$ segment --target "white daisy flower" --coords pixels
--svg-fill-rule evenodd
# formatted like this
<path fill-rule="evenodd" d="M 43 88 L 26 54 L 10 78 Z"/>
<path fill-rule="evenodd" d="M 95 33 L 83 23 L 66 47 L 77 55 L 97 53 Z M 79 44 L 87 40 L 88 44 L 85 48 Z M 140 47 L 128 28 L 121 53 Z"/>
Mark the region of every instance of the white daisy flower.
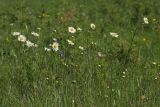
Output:
<path fill-rule="evenodd" d="M 82 52 L 79 54 L 83 55 L 85 53 Z"/>
<path fill-rule="evenodd" d="M 127 76 L 124 75 L 121 77 L 125 78 Z"/>
<path fill-rule="evenodd" d="M 19 35 L 18 37 L 18 41 L 23 42 L 27 41 L 26 40 L 26 37 L 23 35 Z"/>
<path fill-rule="evenodd" d="M 149 24 L 148 18 L 146 17 L 143 18 L 145 24 Z"/>
<path fill-rule="evenodd" d="M 58 51 L 59 49 L 59 43 L 58 42 L 54 42 L 50 45 L 54 51 Z"/>
<path fill-rule="evenodd" d="M 28 39 L 26 42 L 26 46 L 29 47 L 33 47 L 34 45 L 35 44 L 30 41 Z"/>
<path fill-rule="evenodd" d="M 68 27 L 68 31 L 71 33 L 76 33 L 76 29 L 73 27 Z"/>
<path fill-rule="evenodd" d="M 33 43 L 34 42 L 32 42 L 28 40 L 26 42 L 26 46 L 29 47 L 38 47 L 38 45 Z"/>
<path fill-rule="evenodd" d="M 102 54 L 102 52 L 98 52 L 98 56 L 100 57 L 104 56 Z"/>
<path fill-rule="evenodd" d="M 146 17 L 144 17 L 143 20 L 145 24 L 149 24 L 148 18 Z"/>
<path fill-rule="evenodd" d="M 75 44 L 70 40 L 67 39 L 68 44 L 73 45 Z"/>
<path fill-rule="evenodd" d="M 39 34 L 35 32 L 31 32 L 32 35 L 38 37 L 39 37 Z"/>
<path fill-rule="evenodd" d="M 84 47 L 80 46 L 79 45 L 79 49 L 84 50 Z"/>
<path fill-rule="evenodd" d="M 45 46 L 44 50 L 49 52 L 50 51 L 52 50 L 50 49 L 46 47 Z"/>
<path fill-rule="evenodd" d="M 57 39 L 55 38 L 52 39 L 55 41 L 57 41 Z"/>
<path fill-rule="evenodd" d="M 110 35 L 113 37 L 118 38 L 119 35 L 117 33 L 111 32 L 110 31 Z"/>
<path fill-rule="evenodd" d="M 90 26 L 92 30 L 93 28 L 93 31 L 96 27 L 95 24 L 91 23 Z"/>
<path fill-rule="evenodd" d="M 14 36 L 18 36 L 22 33 L 18 32 L 13 32 L 12 35 Z"/>
<path fill-rule="evenodd" d="M 156 62 L 152 62 L 153 65 L 156 65 Z"/>

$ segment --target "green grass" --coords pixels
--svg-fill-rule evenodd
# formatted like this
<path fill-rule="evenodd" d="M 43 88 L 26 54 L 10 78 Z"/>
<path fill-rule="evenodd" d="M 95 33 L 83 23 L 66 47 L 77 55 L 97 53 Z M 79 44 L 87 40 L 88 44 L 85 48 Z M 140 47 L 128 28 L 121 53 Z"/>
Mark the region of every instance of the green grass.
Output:
<path fill-rule="evenodd" d="M 160 1 L 158 0 L 76 0 L 0 0 L 0 107 L 159 107 L 160 103 L 160 41 Z M 16 31 L 20 32 L 27 37 L 27 39 L 32 41 L 38 45 L 37 49 L 33 47 L 28 48 L 15 37 L 11 34 Z M 44 51 L 44 47 L 48 47 L 53 42 L 53 38 L 57 38 L 60 45 L 58 53 L 53 51 L 49 52 Z M 72 34 L 67 31 L 70 26 L 77 28 L 78 27 L 82 28 L 82 31 Z M 40 34 L 39 38 L 31 36 L 32 30 Z M 110 34 L 110 32 L 116 32 L 120 36 L 117 38 L 113 38 Z M 66 42 L 66 39 L 72 40 L 75 44 L 73 47 Z M 147 17 L 149 20 L 149 24 L 143 24 L 143 17 Z M 96 27 L 94 30 L 90 28 L 90 23 L 94 23 Z M 98 52 L 103 53 L 102 57 L 98 57 Z M 80 50 L 78 46 L 83 46 L 85 50 Z M 152 63 L 156 61 L 156 65 Z M 41 27 L 41 30 L 36 29 Z"/>

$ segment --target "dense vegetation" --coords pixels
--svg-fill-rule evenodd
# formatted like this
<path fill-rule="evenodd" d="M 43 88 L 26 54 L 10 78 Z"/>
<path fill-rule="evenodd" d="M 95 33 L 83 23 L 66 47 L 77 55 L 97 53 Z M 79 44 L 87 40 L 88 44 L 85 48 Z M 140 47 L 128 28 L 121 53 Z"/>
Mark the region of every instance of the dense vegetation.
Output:
<path fill-rule="evenodd" d="M 159 107 L 160 103 L 160 20 L 160 0 L 0 0 L 0 107 Z M 20 39 L 20 34 L 23 35 Z M 25 39 L 29 40 L 27 43 Z"/>

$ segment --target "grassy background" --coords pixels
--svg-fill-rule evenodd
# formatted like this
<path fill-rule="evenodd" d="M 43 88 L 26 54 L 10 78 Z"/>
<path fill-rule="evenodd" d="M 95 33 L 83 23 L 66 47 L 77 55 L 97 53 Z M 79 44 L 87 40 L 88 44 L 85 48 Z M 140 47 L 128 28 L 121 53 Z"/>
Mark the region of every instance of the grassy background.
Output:
<path fill-rule="evenodd" d="M 0 106 L 3 107 L 159 107 L 160 103 L 160 41 L 160 4 L 159 0 L 0 0 Z M 28 48 L 19 43 L 11 34 L 15 31 L 22 32 L 25 36 L 39 45 L 39 48 Z M 53 42 L 52 38 L 57 38 L 60 44 L 60 51 L 64 51 L 64 55 L 62 56 L 57 52 L 45 52 L 43 48 Z M 82 28 L 82 32 L 78 32 L 75 34 L 68 33 L 68 26 L 78 27 Z M 37 38 L 30 36 L 31 31 L 35 31 L 39 33 L 41 37 Z M 112 38 L 108 32 L 116 32 L 119 34 L 119 38 Z M 74 40 L 75 46 L 71 46 L 66 43 L 66 39 Z M 148 25 L 143 24 L 143 18 L 145 15 L 150 20 Z M 89 25 L 93 22 L 96 26 L 96 30 L 92 30 Z M 81 51 L 77 48 L 82 45 L 85 49 L 82 56 Z M 106 56 L 101 58 L 96 54 L 101 51 Z M 41 30 L 37 30 L 37 28 L 41 28 Z M 156 65 L 152 64 L 156 61 Z M 54 32 L 55 28 L 57 32 Z M 96 45 L 92 43 L 93 41 Z"/>

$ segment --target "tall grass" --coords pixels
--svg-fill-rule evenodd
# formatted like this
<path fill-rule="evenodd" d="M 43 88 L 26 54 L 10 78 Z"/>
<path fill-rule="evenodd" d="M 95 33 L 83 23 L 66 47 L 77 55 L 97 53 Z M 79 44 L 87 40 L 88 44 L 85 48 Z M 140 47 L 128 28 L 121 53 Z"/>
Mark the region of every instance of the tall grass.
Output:
<path fill-rule="evenodd" d="M 82 0 L 23 0 L 0 0 L 0 106 L 3 107 L 159 107 L 160 103 L 160 88 L 159 84 L 160 80 L 160 42 L 160 2 L 157 0 L 144 0 L 140 1 L 136 0 Z M 16 31 L 20 32 L 30 40 L 39 45 L 37 48 L 27 48 L 24 44 L 19 42 L 16 37 L 11 35 Z M 44 47 L 48 47 L 53 41 L 55 37 L 60 45 L 60 50 L 57 52 L 53 51 L 49 52 L 44 51 Z M 81 32 L 77 31 L 74 35 L 68 32 L 68 28 L 70 26 L 83 28 Z M 33 30 L 40 35 L 39 39 L 30 35 Z M 75 44 L 74 46 L 69 45 L 65 39 L 71 39 Z M 120 37 L 115 38 L 110 35 L 110 32 L 116 32 Z M 148 17 L 149 24 L 144 24 L 143 18 Z M 91 23 L 96 25 L 95 29 L 90 28 Z M 83 46 L 85 50 L 80 50 L 78 46 Z M 40 30 L 36 28 L 42 28 Z"/>

